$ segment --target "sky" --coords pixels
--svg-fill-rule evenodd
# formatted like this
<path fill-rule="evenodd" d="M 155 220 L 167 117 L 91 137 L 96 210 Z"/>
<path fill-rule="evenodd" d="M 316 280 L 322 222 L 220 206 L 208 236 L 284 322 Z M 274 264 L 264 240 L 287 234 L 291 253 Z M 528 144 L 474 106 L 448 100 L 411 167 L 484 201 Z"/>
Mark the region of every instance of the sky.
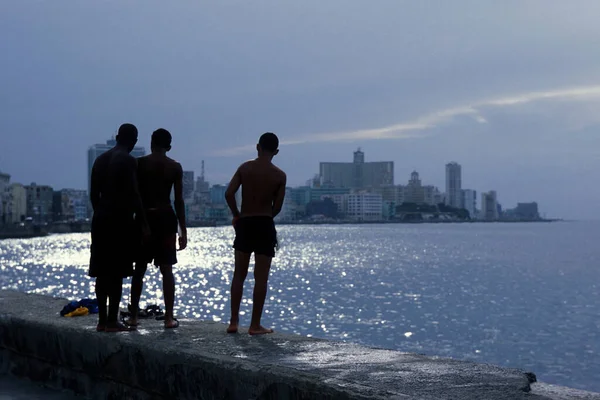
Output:
<path fill-rule="evenodd" d="M 395 183 L 405 185 L 412 170 L 418 170 L 424 183 L 445 187 L 445 163 L 455 161 L 462 165 L 463 187 L 483 191 L 496 190 L 504 208 L 514 207 L 517 202 L 537 201 L 546 216 L 579 219 L 600 219 L 598 172 L 600 168 L 600 23 L 600 3 L 596 0 L 453 0 L 404 1 L 400 0 L 206 1 L 31 1 L 3 1 L 0 24 L 0 169 L 17 182 L 45 184 L 58 188 L 87 188 L 87 148 L 110 138 L 124 121 L 134 123 L 140 131 L 140 144 L 149 148 L 150 132 L 162 126 L 174 135 L 171 156 L 181 162 L 185 170 L 200 172 L 201 161 L 205 159 L 207 179 L 212 183 L 226 183 L 240 163 L 255 156 L 256 139 L 265 131 L 277 132 L 283 145 L 274 162 L 287 172 L 289 186 L 301 185 L 318 172 L 319 161 L 352 161 L 352 152 L 361 146 L 367 161 L 395 161 Z"/>

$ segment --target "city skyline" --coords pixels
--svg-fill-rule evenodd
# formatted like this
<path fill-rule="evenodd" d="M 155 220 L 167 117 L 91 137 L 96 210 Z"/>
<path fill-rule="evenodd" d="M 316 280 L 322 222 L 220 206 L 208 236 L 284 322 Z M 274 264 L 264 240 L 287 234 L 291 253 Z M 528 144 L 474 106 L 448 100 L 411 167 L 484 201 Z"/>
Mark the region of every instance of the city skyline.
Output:
<path fill-rule="evenodd" d="M 600 211 L 588 206 L 600 202 L 600 187 L 589 183 L 597 181 L 600 119 L 596 111 L 600 103 L 600 56 L 596 50 L 600 27 L 594 17 L 600 12 L 600 2 L 581 0 L 575 5 L 565 2 L 528 1 L 488 2 L 461 0 L 430 5 L 420 2 L 383 0 L 371 4 L 341 1 L 289 3 L 257 2 L 184 2 L 174 6 L 150 0 L 142 6 L 131 3 L 47 3 L 7 2 L 0 16 L 4 58 L 0 102 L 3 123 L 0 138 L 0 169 L 12 175 L 14 181 L 28 183 L 34 181 L 56 187 L 86 188 L 85 147 L 102 141 L 125 122 L 134 123 L 140 131 L 140 144 L 148 148 L 151 132 L 162 126 L 173 133 L 173 155 L 187 170 L 200 171 L 202 159 L 206 161 L 206 178 L 213 182 L 227 182 L 239 164 L 255 155 L 255 143 L 262 132 L 273 131 L 281 137 L 281 151 L 274 161 L 287 172 L 289 185 L 301 185 L 312 174 L 319 159 L 342 163 L 360 145 L 370 160 L 394 160 L 394 176 L 403 177 L 416 169 L 428 183 L 445 189 L 443 163 L 457 159 L 465 170 L 463 186 L 484 191 L 497 190 L 504 204 L 515 204 L 524 199 L 539 199 L 548 215 L 582 219 L 600 219 Z"/>
<path fill-rule="evenodd" d="M 400 206 L 403 202 L 410 203 L 435 205 L 442 203 L 454 208 L 465 208 L 473 218 L 478 211 L 485 213 L 485 200 L 488 192 L 462 188 L 462 166 L 454 160 L 445 164 L 446 190 L 442 192 L 437 185 L 423 184 L 417 170 L 411 172 L 409 181 L 402 183 L 394 181 L 394 174 L 384 173 L 394 168 L 394 161 L 365 161 L 365 152 L 359 147 L 353 154 L 353 162 L 341 162 L 319 161 L 319 173 L 302 185 L 288 185 L 288 189 L 296 189 L 308 186 L 313 187 L 328 187 L 340 189 L 349 189 L 351 193 L 359 193 L 365 190 L 371 192 L 376 191 L 385 197 L 386 188 L 402 188 L 401 201 L 395 194 L 395 204 Z M 210 182 L 205 175 L 205 164 L 202 160 L 200 174 L 196 180 L 194 171 L 184 169 L 183 180 L 184 197 L 189 204 L 197 202 L 199 193 L 207 192 L 214 187 L 220 187 L 223 192 L 229 182 Z M 91 176 L 91 169 L 96 158 L 116 144 L 113 136 L 104 143 L 91 145 L 88 149 L 87 156 L 88 177 Z M 37 185 L 58 192 L 82 192 L 82 190 L 71 187 L 57 189 L 49 185 Z M 136 158 L 146 155 L 145 146 L 136 146 L 131 153 Z M 210 203 L 225 205 L 224 199 L 215 199 L 215 194 L 210 192 Z M 38 184 L 34 181 L 30 185 L 13 182 L 26 188 L 34 187 Z M 502 203 L 497 199 L 496 190 L 490 190 L 498 206 Z M 330 169 L 324 168 L 330 165 L 334 166 L 337 173 L 332 175 Z M 478 202 L 477 193 L 482 193 L 481 203 Z M 489 219 L 497 219 L 500 214 L 496 213 Z M 526 199 L 525 202 L 535 202 L 535 199 Z M 225 206 L 218 212 L 227 212 Z M 364 174 L 364 168 L 372 173 Z M 520 199 L 514 206 L 524 202 Z M 382 172 L 379 177 L 375 172 Z M 89 177 L 87 192 L 89 194 Z M 3 175 L 10 178 L 10 174 Z M 32 209 L 28 204 L 27 209 Z"/>

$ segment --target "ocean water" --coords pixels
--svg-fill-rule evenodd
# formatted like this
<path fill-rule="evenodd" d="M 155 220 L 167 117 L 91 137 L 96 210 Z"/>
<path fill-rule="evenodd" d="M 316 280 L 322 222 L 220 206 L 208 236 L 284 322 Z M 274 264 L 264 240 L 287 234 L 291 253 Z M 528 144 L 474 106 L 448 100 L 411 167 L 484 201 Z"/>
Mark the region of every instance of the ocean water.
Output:
<path fill-rule="evenodd" d="M 274 261 L 263 323 L 280 331 L 433 355 L 445 356 L 520 368 L 535 372 L 540 381 L 600 392 L 600 223 L 566 222 L 527 224 L 350 225 L 336 226 L 279 226 L 281 248 Z M 89 253 L 89 234 L 71 234 L 24 240 L 0 241 L 0 287 L 76 299 L 93 295 L 93 281 L 86 276 Z M 233 269 L 232 227 L 191 229 L 189 248 L 179 254 L 180 262 L 176 268 L 178 290 L 176 312 L 179 317 L 226 322 L 229 317 L 229 287 Z M 156 268 L 149 267 L 143 301 L 161 304 L 160 275 Z M 252 277 L 250 273 L 242 306 L 242 325 L 250 320 Z M 127 303 L 128 286 L 122 303 Z"/>

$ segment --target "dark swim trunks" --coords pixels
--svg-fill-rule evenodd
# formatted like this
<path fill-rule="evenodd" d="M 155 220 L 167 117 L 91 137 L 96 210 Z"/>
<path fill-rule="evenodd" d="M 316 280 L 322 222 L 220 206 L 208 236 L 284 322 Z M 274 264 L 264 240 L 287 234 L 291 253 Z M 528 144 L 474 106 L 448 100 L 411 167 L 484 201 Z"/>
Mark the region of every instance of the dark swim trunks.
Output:
<path fill-rule="evenodd" d="M 270 257 L 274 257 L 276 248 L 278 247 L 277 234 L 273 218 L 265 216 L 256 216 L 254 217 L 245 217 L 241 218 L 236 222 L 235 229 L 236 235 L 233 246 L 234 249 L 245 253 L 253 253 Z"/>
<path fill-rule="evenodd" d="M 147 243 L 143 244 L 137 257 L 137 261 L 148 264 L 153 262 L 155 266 L 168 265 L 173 265 L 177 264 L 177 251 L 176 246 L 178 223 L 175 213 L 172 208 L 166 208 L 164 209 L 157 209 L 147 210 L 146 213 L 151 235 L 150 239 Z"/>
<path fill-rule="evenodd" d="M 107 213 L 99 211 L 95 213 L 92 220 L 91 233 L 91 253 L 89 271 L 89 277 L 128 277 L 133 275 L 133 265 L 135 254 L 136 243 L 132 240 L 135 236 L 136 231 L 133 213 Z"/>

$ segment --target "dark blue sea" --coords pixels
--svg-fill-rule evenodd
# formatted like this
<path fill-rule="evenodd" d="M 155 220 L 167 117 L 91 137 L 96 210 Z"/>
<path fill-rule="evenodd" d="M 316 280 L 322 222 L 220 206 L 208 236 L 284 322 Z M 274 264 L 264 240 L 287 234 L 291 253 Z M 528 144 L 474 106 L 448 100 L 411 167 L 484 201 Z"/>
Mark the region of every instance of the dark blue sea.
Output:
<path fill-rule="evenodd" d="M 354 342 L 391 349 L 472 360 L 520 368 L 535 372 L 540 381 L 600 392 L 600 223 L 584 222 L 505 224 L 282 226 L 278 229 L 281 248 L 274 261 L 263 323 L 279 331 Z M 93 281 L 86 276 L 89 253 L 89 234 L 69 234 L 26 240 L 0 241 L 0 287 L 75 299 L 93 295 Z M 229 286 L 233 268 L 232 227 L 191 229 L 189 248 L 179 254 L 180 262 L 176 268 L 178 286 L 177 313 L 179 317 L 226 322 L 229 317 Z M 161 304 L 160 273 L 149 267 L 144 302 Z M 249 324 L 252 280 L 250 274 L 243 309 L 242 324 Z M 127 303 L 128 287 L 122 304 Z"/>

